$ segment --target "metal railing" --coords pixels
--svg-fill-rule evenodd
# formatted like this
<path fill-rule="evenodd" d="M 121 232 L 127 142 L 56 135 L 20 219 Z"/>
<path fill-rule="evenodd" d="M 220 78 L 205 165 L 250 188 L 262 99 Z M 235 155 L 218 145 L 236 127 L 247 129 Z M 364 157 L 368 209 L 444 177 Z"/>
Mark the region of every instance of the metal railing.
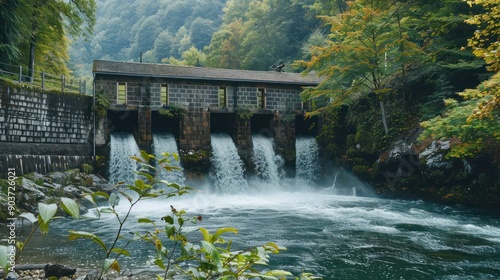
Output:
<path fill-rule="evenodd" d="M 43 91 L 56 91 L 72 93 L 88 94 L 92 95 L 92 89 L 87 86 L 87 81 L 79 79 L 77 80 L 73 79 L 69 79 L 64 75 L 58 76 L 41 71 L 34 71 L 32 78 L 29 74 L 29 71 L 27 67 L 13 65 L 4 63 L 0 63 L 0 77 L 7 79 L 20 84 L 26 84 L 40 88 Z"/>

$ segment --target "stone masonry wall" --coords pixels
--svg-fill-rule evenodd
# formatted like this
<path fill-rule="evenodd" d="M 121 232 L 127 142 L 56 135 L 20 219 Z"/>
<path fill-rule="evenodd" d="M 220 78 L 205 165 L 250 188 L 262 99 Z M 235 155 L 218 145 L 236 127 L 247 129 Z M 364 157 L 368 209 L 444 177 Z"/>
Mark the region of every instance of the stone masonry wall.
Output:
<path fill-rule="evenodd" d="M 0 177 L 7 173 L 3 171 L 10 167 L 18 167 L 24 170 L 49 171 L 55 171 L 60 168 L 73 168 L 80 164 L 83 160 L 92 155 L 92 135 L 91 131 L 93 123 L 92 114 L 92 97 L 83 95 L 52 93 L 41 93 L 32 89 L 9 86 L 0 84 Z M 56 164 L 60 158 L 71 157 L 68 164 Z"/>
<path fill-rule="evenodd" d="M 202 111 L 198 112 L 190 111 L 181 119 L 180 126 L 179 148 L 189 150 L 210 150 L 210 145 L 211 141 L 210 134 L 210 113 L 206 111 Z"/>
<path fill-rule="evenodd" d="M 257 94 L 258 88 L 265 88 L 266 109 L 273 111 L 288 111 L 301 110 L 302 106 L 300 94 L 301 91 L 297 89 L 292 89 L 265 87 L 239 87 L 237 95 L 237 104 L 240 105 L 252 107 L 257 107 Z"/>
<path fill-rule="evenodd" d="M 92 102 L 92 97 L 88 96 L 79 95 L 44 93 L 40 93 L 23 89 L 0 87 L 1 94 L 0 109 L 0 142 L 43 143 L 66 144 L 84 144 L 89 142 L 89 134 L 92 124 L 91 112 Z"/>
<path fill-rule="evenodd" d="M 302 105 L 300 95 L 301 89 L 296 87 L 271 85 L 242 84 L 237 86 L 227 83 L 222 82 L 190 81 L 154 78 L 124 77 L 116 76 L 108 76 L 96 79 L 95 84 L 95 92 L 104 91 L 110 101 L 112 108 L 135 109 L 142 105 L 150 106 L 152 110 L 159 110 L 165 102 L 160 99 L 160 91 L 161 85 L 168 85 L 169 104 L 177 104 L 182 105 L 191 110 L 205 109 L 218 110 L 218 91 L 220 87 L 225 87 L 227 96 L 227 110 L 234 110 L 235 101 L 238 106 L 245 106 L 257 108 L 257 93 L 259 88 L 265 88 L 266 108 L 268 110 L 289 111 L 302 110 Z M 116 104 L 117 94 L 117 82 L 127 82 L 127 105 L 126 107 L 121 104 Z"/>

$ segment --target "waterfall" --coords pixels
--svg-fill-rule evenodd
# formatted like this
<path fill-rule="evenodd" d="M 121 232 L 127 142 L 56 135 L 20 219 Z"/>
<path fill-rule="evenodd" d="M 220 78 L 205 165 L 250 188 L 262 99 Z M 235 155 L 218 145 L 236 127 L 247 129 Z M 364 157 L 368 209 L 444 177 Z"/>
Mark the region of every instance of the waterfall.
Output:
<path fill-rule="evenodd" d="M 179 160 L 178 162 L 171 154 L 178 154 L 178 150 L 177 145 L 175 139 L 173 135 L 169 133 L 154 133 L 153 136 L 153 151 L 155 156 L 158 160 L 164 157 L 161 155 L 166 152 L 170 154 L 170 162 L 165 165 L 176 167 L 180 168 L 178 170 L 168 171 L 164 169 L 159 171 L 159 179 L 166 180 L 170 182 L 180 184 L 180 185 L 184 184 L 185 178 L 182 167 Z"/>
<path fill-rule="evenodd" d="M 212 167 L 211 177 L 214 179 L 217 186 L 222 192 L 229 193 L 239 193 L 247 189 L 248 184 L 244 177 L 244 168 L 243 163 L 238 153 L 237 149 L 230 136 L 226 134 L 212 134 L 211 137 L 212 155 L 211 159 Z"/>
<path fill-rule="evenodd" d="M 260 135 L 252 135 L 253 151 L 252 157 L 256 167 L 256 171 L 258 176 L 268 183 L 277 186 L 279 185 L 280 177 L 281 177 L 280 170 L 282 170 L 283 164 L 283 160 L 280 156 L 275 154 L 273 146 L 273 139 Z"/>
<path fill-rule="evenodd" d="M 313 137 L 307 137 L 301 136 L 296 138 L 296 179 L 299 180 L 304 181 L 308 183 L 312 183 L 318 180 L 320 171 L 319 168 L 319 148 L 315 138 Z"/>
<path fill-rule="evenodd" d="M 119 182 L 125 182 L 131 184 L 134 182 L 136 177 L 134 172 L 137 170 L 137 163 L 129 157 L 134 156 L 138 156 L 140 152 L 139 148 L 132 134 L 130 133 L 111 133 L 109 171 L 109 179 L 112 184 L 115 184 Z"/>

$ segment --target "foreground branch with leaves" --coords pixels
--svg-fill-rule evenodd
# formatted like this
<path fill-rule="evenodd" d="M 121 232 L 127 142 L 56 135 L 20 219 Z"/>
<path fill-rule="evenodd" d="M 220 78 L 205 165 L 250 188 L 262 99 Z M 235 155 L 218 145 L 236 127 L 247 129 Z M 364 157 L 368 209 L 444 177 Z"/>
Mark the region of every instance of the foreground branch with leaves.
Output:
<path fill-rule="evenodd" d="M 194 279 L 321 279 L 309 273 L 303 273 L 296 277 L 290 272 L 282 270 L 258 270 L 268 264 L 270 254 L 276 254 L 286 249 L 272 242 L 242 250 L 232 250 L 232 241 L 222 238 L 228 234 L 237 234 L 239 230 L 229 227 L 216 229 L 214 234 L 204 228 L 184 227 L 187 221 L 196 224 L 202 221 L 201 215 L 186 219 L 186 211 L 176 209 L 170 205 L 170 212 L 160 219 L 163 226 L 149 217 L 139 218 L 136 222 L 151 225 L 151 229 L 141 232 L 136 232 L 130 237 L 123 234 L 125 225 L 132 222 L 130 219 L 132 211 L 139 202 L 149 199 L 164 197 L 165 199 L 186 194 L 195 189 L 185 186 L 181 186 L 175 183 L 159 179 L 158 175 L 162 169 L 172 171 L 180 168 L 169 164 L 173 160 L 179 161 L 176 154 L 163 153 L 163 158 L 158 159 L 142 150 L 140 156 L 130 157 L 140 165 L 137 172 L 138 177 L 133 184 L 118 183 L 115 189 L 110 194 L 103 192 L 93 192 L 85 196 L 94 206 L 99 218 L 104 214 L 110 214 L 116 218 L 118 225 L 112 239 L 107 241 L 94 232 L 69 230 L 69 240 L 90 239 L 106 253 L 98 275 L 98 279 L 104 279 L 112 269 L 120 274 L 121 270 L 119 260 L 123 257 L 135 258 L 126 248 L 133 242 L 145 242 L 152 245 L 156 252 L 156 256 L 150 261 L 163 271 L 162 275 L 157 275 L 157 279 L 170 279 L 178 277 L 186 277 Z M 34 226 L 31 233 L 25 242 L 17 244 L 19 255 L 29 241 L 34 232 L 39 228 L 43 234 L 48 233 L 50 221 L 54 218 L 59 206 L 68 214 L 76 219 L 80 219 L 79 206 L 74 200 L 67 198 L 61 198 L 59 202 L 47 205 L 40 203 L 38 217 L 28 213 L 20 215 L 31 221 Z M 129 204 L 125 211 L 118 211 L 117 207 L 121 198 L 125 198 Z M 0 265 L 6 272 L 10 268 L 7 259 L 0 258 Z M 201 235 L 201 241 L 195 243 L 189 239 L 198 231 Z M 106 201 L 106 207 L 97 207 L 97 202 Z M 0 246 L 0 252 L 7 251 L 6 246 Z M 159 168 L 155 167 L 154 162 L 158 163 Z"/>

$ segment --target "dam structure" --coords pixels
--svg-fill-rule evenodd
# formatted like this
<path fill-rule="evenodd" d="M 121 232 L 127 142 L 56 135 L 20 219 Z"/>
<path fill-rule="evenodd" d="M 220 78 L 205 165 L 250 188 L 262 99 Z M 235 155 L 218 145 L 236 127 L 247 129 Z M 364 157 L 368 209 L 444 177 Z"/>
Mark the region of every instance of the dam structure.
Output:
<path fill-rule="evenodd" d="M 155 134 L 168 133 L 174 136 L 181 155 L 211 150 L 212 135 L 223 133 L 231 137 L 244 161 L 251 162 L 253 144 L 252 134 L 272 138 L 277 154 L 282 156 L 286 165 L 295 166 L 295 145 L 296 135 L 316 135 L 319 128 L 318 118 L 304 118 L 304 113 L 311 109 L 310 104 L 301 100 L 301 92 L 307 87 L 317 86 L 321 81 L 317 76 L 271 71 L 255 71 L 144 63 L 95 60 L 93 66 L 95 95 L 104 96 L 110 104 L 105 117 L 98 117 L 96 121 L 96 132 L 94 142 L 97 147 L 109 144 L 111 134 L 124 132 L 132 134 L 140 147 L 150 147 Z"/>

